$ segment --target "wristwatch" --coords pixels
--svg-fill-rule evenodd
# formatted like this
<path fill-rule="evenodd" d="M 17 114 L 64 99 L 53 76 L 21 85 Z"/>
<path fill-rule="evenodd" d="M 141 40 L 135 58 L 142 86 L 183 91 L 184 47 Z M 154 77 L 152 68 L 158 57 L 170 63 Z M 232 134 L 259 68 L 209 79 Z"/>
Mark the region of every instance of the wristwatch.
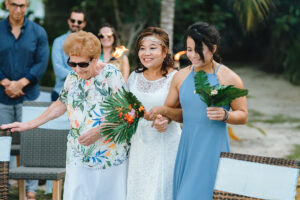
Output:
<path fill-rule="evenodd" d="M 228 119 L 229 115 L 229 112 L 225 109 L 223 107 L 223 109 L 225 113 L 225 115 L 222 121 L 224 121 L 224 122 Z"/>

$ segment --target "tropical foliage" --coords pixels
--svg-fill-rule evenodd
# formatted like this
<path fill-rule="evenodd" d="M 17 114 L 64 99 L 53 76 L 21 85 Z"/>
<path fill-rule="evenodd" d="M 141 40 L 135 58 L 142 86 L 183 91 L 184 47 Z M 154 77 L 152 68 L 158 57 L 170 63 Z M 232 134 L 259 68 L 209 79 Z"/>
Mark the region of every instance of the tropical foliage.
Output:
<path fill-rule="evenodd" d="M 219 52 L 226 62 L 233 61 L 251 62 L 262 63 L 261 66 L 266 70 L 273 73 L 283 73 L 293 84 L 300 84 L 300 69 L 298 65 L 300 57 L 296 54 L 299 53 L 300 1 L 294 0 L 287 0 L 283 1 L 275 0 L 191 0 L 187 1 L 183 0 L 174 0 L 175 4 L 173 51 L 175 53 L 184 49 L 184 34 L 188 26 L 197 21 L 204 21 L 214 24 L 220 32 L 222 37 L 221 45 L 219 48 Z M 86 19 L 88 24 L 86 30 L 96 33 L 101 24 L 107 22 L 115 26 L 121 39 L 121 43 L 130 49 L 129 54 L 131 66 L 134 68 L 136 59 L 134 49 L 134 45 L 137 34 L 146 26 L 159 26 L 161 21 L 160 18 L 165 8 L 161 6 L 162 2 L 172 2 L 173 0 L 158 0 L 148 1 L 140 0 L 112 1 L 106 0 L 102 1 L 96 0 L 44 0 L 46 12 L 43 26 L 46 28 L 49 38 L 50 45 L 54 38 L 68 30 L 66 21 L 69 15 L 69 9 L 76 7 L 82 7 L 87 14 Z M 49 80 L 53 80 L 53 76 L 49 77 L 42 83 L 52 87 L 54 83 L 49 83 Z M 48 71 L 47 75 L 53 73 L 52 71 Z M 172 13 L 168 9 L 167 13 Z"/>

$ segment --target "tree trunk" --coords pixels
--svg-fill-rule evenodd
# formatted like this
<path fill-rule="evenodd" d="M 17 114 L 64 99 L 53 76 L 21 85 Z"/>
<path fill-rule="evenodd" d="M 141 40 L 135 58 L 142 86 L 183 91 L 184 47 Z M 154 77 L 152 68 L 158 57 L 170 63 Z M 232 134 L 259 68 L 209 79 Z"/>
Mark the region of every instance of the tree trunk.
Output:
<path fill-rule="evenodd" d="M 161 0 L 161 9 L 160 24 L 161 28 L 165 30 L 168 33 L 170 41 L 170 45 L 169 47 L 171 52 L 172 52 L 173 46 L 173 34 L 174 20 L 175 4 L 175 0 Z"/>

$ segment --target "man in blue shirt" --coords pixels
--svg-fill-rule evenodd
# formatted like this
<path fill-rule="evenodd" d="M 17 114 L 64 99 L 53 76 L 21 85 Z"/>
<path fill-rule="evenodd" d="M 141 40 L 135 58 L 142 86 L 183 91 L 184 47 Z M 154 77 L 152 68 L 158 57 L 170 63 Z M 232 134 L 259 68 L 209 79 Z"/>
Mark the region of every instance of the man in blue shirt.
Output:
<path fill-rule="evenodd" d="M 49 56 L 49 51 L 47 35 L 44 29 L 37 24 L 24 17 L 29 4 L 28 0 L 5 0 L 6 7 L 9 12 L 9 16 L 5 19 L 0 21 L 0 125 L 14 122 L 15 121 L 21 121 L 22 111 L 22 102 L 25 100 L 35 100 L 39 95 L 39 81 L 46 70 Z M 30 181 L 26 183 L 27 191 L 34 192 L 37 186 L 37 181 Z"/>
<path fill-rule="evenodd" d="M 56 38 L 54 41 L 52 49 L 52 63 L 56 77 L 56 81 L 54 89 L 51 95 L 51 97 L 52 101 L 56 101 L 62 88 L 63 88 L 64 82 L 68 74 L 72 69 L 67 63 L 68 58 L 66 54 L 64 52 L 62 48 L 63 45 L 65 40 L 68 36 L 70 33 L 80 31 L 86 26 L 85 15 L 82 10 L 79 9 L 71 10 L 70 17 L 67 21 L 69 27 L 69 31 L 66 33 Z"/>

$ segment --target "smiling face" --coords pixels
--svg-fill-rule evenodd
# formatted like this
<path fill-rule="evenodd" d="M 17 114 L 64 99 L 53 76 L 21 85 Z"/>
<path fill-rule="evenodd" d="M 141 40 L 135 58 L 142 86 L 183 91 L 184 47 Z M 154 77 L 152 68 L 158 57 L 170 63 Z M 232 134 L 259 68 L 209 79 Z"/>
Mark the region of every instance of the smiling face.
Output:
<path fill-rule="evenodd" d="M 146 69 L 157 68 L 161 68 L 162 66 L 162 64 L 166 56 L 166 52 L 165 52 L 160 44 L 156 41 L 154 40 L 159 40 L 153 36 L 150 36 L 149 39 L 142 40 L 141 43 L 138 53 L 139 58 L 144 67 L 148 68 Z M 150 37 L 154 38 L 154 39 L 153 41 Z"/>
<path fill-rule="evenodd" d="M 194 67 L 202 67 L 206 66 L 210 64 L 213 56 L 213 54 L 209 49 L 203 42 L 202 45 L 204 60 L 202 60 L 199 54 L 195 50 L 195 44 L 194 40 L 190 37 L 188 37 L 186 42 L 187 44 L 187 54 L 186 54 L 188 58 L 191 62 Z"/>
<path fill-rule="evenodd" d="M 101 42 L 102 47 L 112 47 L 114 42 L 114 34 L 110 27 L 104 27 L 100 29 L 98 35 Z"/>
<path fill-rule="evenodd" d="M 85 19 L 84 18 L 84 14 L 82 13 L 76 12 L 72 12 L 69 19 L 68 18 L 68 23 L 70 31 L 72 32 L 76 32 L 82 30 L 83 30 L 83 29 L 86 25 Z"/>
<path fill-rule="evenodd" d="M 88 63 L 90 60 L 90 62 L 89 66 L 84 68 L 77 65 L 74 67 L 71 68 L 80 76 L 80 78 L 87 80 L 95 76 L 96 74 L 96 67 L 97 59 L 91 59 L 87 57 L 77 56 L 70 56 L 70 58 L 69 62 L 74 63 Z"/>
<path fill-rule="evenodd" d="M 27 10 L 28 4 L 27 0 L 6 0 L 5 3 L 6 7 L 9 12 L 9 16 L 10 20 L 16 21 L 20 21 L 24 19 L 25 14 Z"/>

